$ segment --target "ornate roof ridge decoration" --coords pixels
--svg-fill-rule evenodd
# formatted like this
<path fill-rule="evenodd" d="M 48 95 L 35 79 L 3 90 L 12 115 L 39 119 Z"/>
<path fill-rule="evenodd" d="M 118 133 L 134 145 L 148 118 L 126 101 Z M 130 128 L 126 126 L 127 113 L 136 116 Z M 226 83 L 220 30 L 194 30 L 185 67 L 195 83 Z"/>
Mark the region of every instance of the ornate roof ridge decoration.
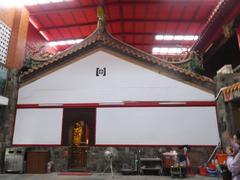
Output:
<path fill-rule="evenodd" d="M 43 48 L 46 48 L 42 45 L 40 46 L 38 45 L 32 46 L 26 45 L 26 59 L 30 59 L 34 61 L 43 62 L 48 60 L 52 57 L 53 57 L 55 53 L 50 52 L 47 50 Z"/>
<path fill-rule="evenodd" d="M 233 84 L 226 87 L 225 88 L 223 91 L 227 93 L 237 90 L 240 90 L 240 82 L 237 82 Z"/>
<path fill-rule="evenodd" d="M 105 48 L 132 58 L 138 61 L 158 68 L 158 72 L 165 75 L 185 82 L 189 82 L 189 84 L 195 85 L 200 88 L 204 89 L 212 93 L 214 92 L 215 86 L 215 82 L 211 79 L 205 76 L 200 75 L 184 69 L 172 64 L 168 63 L 157 57 L 153 55 L 136 48 L 121 41 L 112 36 L 108 31 L 104 11 L 102 7 L 98 7 L 98 22 L 97 29 L 80 43 L 73 46 L 52 57 L 47 61 L 34 68 L 32 68 L 20 74 L 20 81 L 22 84 L 32 80 L 38 76 L 43 74 L 49 71 L 70 61 L 79 56 L 82 56 L 98 48 Z"/>
<path fill-rule="evenodd" d="M 240 82 L 238 82 L 231 85 L 227 86 L 223 89 L 223 91 L 224 101 L 227 102 L 231 101 L 232 100 L 240 97 Z"/>
<path fill-rule="evenodd" d="M 101 31 L 102 32 L 107 31 L 107 25 L 106 21 L 105 14 L 104 10 L 102 6 L 98 6 L 97 11 L 98 22 L 97 25 L 97 30 Z"/>
<path fill-rule="evenodd" d="M 181 64 L 186 63 L 192 60 L 192 56 L 198 53 L 195 51 L 188 51 L 190 52 L 186 52 L 185 54 L 179 54 L 170 56 L 168 55 L 160 55 L 160 58 L 158 55 L 158 58 L 162 61 L 163 61 L 167 63 L 174 64 Z"/>

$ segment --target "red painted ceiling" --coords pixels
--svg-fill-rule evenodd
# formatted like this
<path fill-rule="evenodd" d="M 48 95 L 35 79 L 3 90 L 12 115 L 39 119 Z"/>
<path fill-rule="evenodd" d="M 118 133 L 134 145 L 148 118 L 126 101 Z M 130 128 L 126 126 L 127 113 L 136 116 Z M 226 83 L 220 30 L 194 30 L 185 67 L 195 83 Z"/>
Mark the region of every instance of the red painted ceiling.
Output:
<path fill-rule="evenodd" d="M 26 6 L 30 13 L 30 17 L 37 27 L 38 30 L 45 34 L 45 38 L 49 41 L 67 40 L 77 38 L 84 38 L 91 34 L 96 29 L 97 21 L 97 7 L 100 3 L 104 5 L 109 32 L 116 38 L 145 51 L 151 53 L 153 47 L 174 47 L 178 46 L 185 47 L 185 46 L 192 47 L 195 41 L 159 41 L 155 40 L 155 34 L 161 34 L 166 35 L 170 34 L 181 35 L 200 35 L 206 25 L 208 19 L 220 0 L 103 0 L 71 0 L 57 3 L 45 4 L 40 4 L 32 6 Z M 66 46 L 60 47 L 59 45 L 58 50 L 66 49 Z"/>

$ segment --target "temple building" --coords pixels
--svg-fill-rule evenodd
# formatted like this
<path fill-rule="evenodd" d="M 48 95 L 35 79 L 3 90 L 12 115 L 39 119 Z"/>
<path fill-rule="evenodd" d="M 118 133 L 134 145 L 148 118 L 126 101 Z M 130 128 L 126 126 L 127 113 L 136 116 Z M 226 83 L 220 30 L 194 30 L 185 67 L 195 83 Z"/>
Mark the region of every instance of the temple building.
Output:
<path fill-rule="evenodd" d="M 229 8 L 233 3 L 240 9 L 240 2 L 230 0 L 224 3 L 220 2 L 215 4 L 207 22 L 199 37 L 195 36 L 190 41 L 198 40 L 184 53 L 177 49 L 175 54 L 163 53 L 164 49 L 159 48 L 159 53 L 155 50 L 150 53 L 144 49 L 125 42 L 127 38 L 119 39 L 114 36 L 112 20 L 108 16 L 112 9 L 119 5 L 109 1 L 91 6 L 97 12 L 96 17 L 95 29 L 83 39 L 75 44 L 69 42 L 65 49 L 58 49 L 57 45 L 53 48 L 46 45 L 39 32 L 46 37 L 46 31 L 52 27 L 35 28 L 41 25 L 32 22 L 41 11 L 34 12 L 34 6 L 28 5 L 21 8 L 2 6 L 3 12 L 9 16 L 0 15 L 0 28 L 2 41 L 0 80 L 0 169 L 2 173 L 12 170 L 6 158 L 16 151 L 22 154 L 21 166 L 26 166 L 18 172 L 31 173 L 44 173 L 52 171 L 78 171 L 104 172 L 108 167 L 108 162 L 117 172 L 123 172 L 127 170 L 134 174 L 154 173 L 162 175 L 169 175 L 171 164 L 166 153 L 180 151 L 184 147 L 191 149 L 188 154 L 191 164 L 190 173 L 197 173 L 198 167 L 208 162 L 212 154 L 220 144 L 224 147 L 223 132 L 231 133 L 240 128 L 240 105 L 239 100 L 240 92 L 238 65 L 234 61 L 240 57 L 239 47 L 233 51 L 224 46 L 235 47 L 238 41 L 239 33 L 239 11 L 235 10 L 230 12 Z M 223 32 L 217 34 L 215 39 L 211 39 L 209 29 L 213 31 L 223 12 L 227 12 L 226 23 L 230 18 L 234 25 L 235 31 L 224 23 L 226 39 L 220 41 Z M 225 53 L 229 55 L 234 63 L 222 61 L 215 66 L 210 65 L 210 61 L 214 61 L 221 56 L 226 57 Z M 168 38 L 178 40 L 185 37 L 167 35 L 158 37 L 164 39 Z M 58 2 L 59 8 L 66 2 Z M 215 41 L 223 43 L 216 46 Z M 145 166 L 151 166 L 150 170 Z M 127 26 L 122 26 L 126 30 Z"/>

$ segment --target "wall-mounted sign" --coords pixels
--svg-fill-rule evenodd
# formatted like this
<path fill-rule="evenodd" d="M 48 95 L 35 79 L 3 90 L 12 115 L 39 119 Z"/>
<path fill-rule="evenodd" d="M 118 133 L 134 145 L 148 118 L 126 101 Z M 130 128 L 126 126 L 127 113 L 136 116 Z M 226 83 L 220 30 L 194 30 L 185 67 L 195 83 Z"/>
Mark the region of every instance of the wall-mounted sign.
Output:
<path fill-rule="evenodd" d="M 96 76 L 106 76 L 106 67 L 102 68 L 98 68 L 100 67 L 96 68 Z"/>

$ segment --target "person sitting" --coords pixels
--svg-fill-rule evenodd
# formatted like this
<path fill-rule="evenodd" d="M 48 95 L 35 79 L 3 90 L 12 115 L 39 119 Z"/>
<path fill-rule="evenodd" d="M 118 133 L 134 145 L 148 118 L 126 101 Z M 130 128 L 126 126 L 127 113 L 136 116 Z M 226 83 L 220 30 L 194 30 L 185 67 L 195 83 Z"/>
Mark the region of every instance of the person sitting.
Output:
<path fill-rule="evenodd" d="M 232 180 L 240 180 L 240 153 L 239 149 L 240 145 L 240 130 L 237 130 L 233 138 L 229 138 L 230 144 L 230 146 L 227 146 L 226 151 L 226 152 L 228 155 L 226 164 L 228 169 L 232 174 Z"/>

